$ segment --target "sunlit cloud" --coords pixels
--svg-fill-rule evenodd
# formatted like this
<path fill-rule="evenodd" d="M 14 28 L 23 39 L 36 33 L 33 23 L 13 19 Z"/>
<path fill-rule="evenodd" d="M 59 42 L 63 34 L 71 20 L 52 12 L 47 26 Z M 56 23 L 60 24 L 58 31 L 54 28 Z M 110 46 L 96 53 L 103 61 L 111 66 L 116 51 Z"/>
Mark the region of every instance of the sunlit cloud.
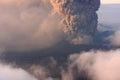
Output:
<path fill-rule="evenodd" d="M 0 80 L 37 80 L 37 79 L 22 69 L 20 68 L 14 68 L 10 65 L 5 65 L 0 63 Z"/>

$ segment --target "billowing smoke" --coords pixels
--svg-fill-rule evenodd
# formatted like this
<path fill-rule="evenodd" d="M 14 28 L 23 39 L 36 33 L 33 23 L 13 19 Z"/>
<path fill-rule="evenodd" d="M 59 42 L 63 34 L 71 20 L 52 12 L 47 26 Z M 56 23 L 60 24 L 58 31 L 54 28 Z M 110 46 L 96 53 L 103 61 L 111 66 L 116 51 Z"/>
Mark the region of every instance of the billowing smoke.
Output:
<path fill-rule="evenodd" d="M 62 24 L 58 23 L 60 22 L 60 17 L 52 14 L 52 7 L 49 3 L 49 1 L 45 0 L 25 0 L 27 1 L 22 0 L 18 1 L 19 0 L 7 0 L 3 1 L 0 1 L 0 21 L 0 48 L 12 50 L 27 50 L 40 49 L 47 48 L 54 45 L 59 42 L 62 38 L 62 33 L 63 33 L 61 29 Z"/>
<path fill-rule="evenodd" d="M 94 35 L 97 29 L 97 25 L 98 21 L 97 20 L 98 18 L 96 12 L 98 9 L 100 5 L 100 0 L 50 0 L 52 4 L 55 11 L 56 12 L 62 15 L 63 15 L 64 19 L 63 20 L 64 26 L 65 24 L 64 31 L 68 36 L 68 38 L 70 38 L 73 43 L 77 44 L 84 43 L 88 43 L 86 42 L 90 41 L 91 38 L 90 37 Z"/>
<path fill-rule="evenodd" d="M 13 0 L 7 0 L 3 1 L 0 1 L 0 14 L 1 12 L 0 19 L 0 48 L 2 48 L 8 50 L 21 50 L 19 51 L 27 50 L 42 49 L 50 47 L 63 40 L 63 38 L 67 36 L 67 38 L 70 42 L 75 44 L 88 43 L 91 41 L 92 41 L 92 37 L 96 31 L 97 27 L 97 20 L 98 18 L 96 12 L 98 9 L 100 5 L 100 1 L 98 0 L 52 0 L 26 0 L 28 1 L 20 0 L 21 1 Z M 67 35 L 62 35 L 65 34 Z M 53 11 L 54 9 L 54 13 Z"/>

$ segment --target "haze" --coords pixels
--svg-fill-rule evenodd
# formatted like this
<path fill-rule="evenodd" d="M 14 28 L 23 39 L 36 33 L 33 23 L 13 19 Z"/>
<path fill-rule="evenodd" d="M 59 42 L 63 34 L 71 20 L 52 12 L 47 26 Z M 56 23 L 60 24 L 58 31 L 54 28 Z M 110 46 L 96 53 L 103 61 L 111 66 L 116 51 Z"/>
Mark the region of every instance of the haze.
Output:
<path fill-rule="evenodd" d="M 101 3 L 106 4 L 119 4 L 120 2 L 120 0 L 101 0 Z"/>

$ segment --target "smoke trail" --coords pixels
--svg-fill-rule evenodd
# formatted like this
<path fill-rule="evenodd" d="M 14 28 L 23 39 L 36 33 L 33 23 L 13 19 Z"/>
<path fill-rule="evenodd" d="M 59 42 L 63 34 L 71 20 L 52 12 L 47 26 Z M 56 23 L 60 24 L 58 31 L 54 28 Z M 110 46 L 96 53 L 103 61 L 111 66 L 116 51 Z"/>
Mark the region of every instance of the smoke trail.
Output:
<path fill-rule="evenodd" d="M 68 35 L 68 38 L 72 39 L 72 42 L 76 44 L 77 41 L 78 44 L 82 42 L 82 43 L 86 43 L 87 42 L 86 39 L 87 39 L 94 35 L 95 31 L 96 33 L 97 25 L 98 21 L 97 20 L 98 18 L 96 12 L 98 9 L 100 5 L 100 0 L 50 0 L 51 4 L 52 4 L 55 11 L 56 12 L 63 15 L 64 17 L 63 22 L 65 26 L 64 28 L 64 32 Z"/>

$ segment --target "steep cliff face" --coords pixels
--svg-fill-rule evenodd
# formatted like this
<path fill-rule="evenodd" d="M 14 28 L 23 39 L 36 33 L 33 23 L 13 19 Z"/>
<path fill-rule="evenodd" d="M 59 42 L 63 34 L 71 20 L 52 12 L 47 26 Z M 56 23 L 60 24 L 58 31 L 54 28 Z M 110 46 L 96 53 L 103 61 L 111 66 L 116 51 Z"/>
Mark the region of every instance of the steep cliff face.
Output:
<path fill-rule="evenodd" d="M 64 17 L 63 22 L 65 26 L 64 29 L 65 34 L 67 34 L 69 38 L 69 40 L 70 40 L 74 43 L 76 44 L 87 43 L 90 39 L 95 33 L 97 29 L 98 17 L 96 12 L 98 9 L 100 5 L 100 0 L 50 0 L 52 5 L 54 9 L 57 13 L 62 15 Z"/>

